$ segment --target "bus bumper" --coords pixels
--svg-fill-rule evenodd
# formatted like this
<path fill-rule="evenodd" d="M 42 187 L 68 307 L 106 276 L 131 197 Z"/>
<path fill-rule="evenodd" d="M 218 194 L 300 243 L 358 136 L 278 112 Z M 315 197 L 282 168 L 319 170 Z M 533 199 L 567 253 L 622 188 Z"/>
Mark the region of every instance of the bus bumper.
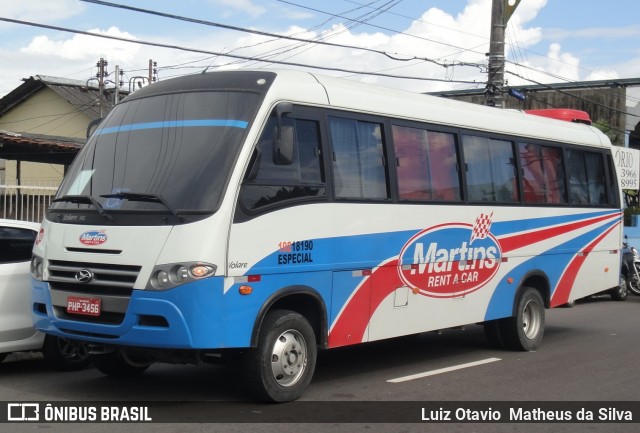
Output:
<path fill-rule="evenodd" d="M 212 349 L 249 347 L 252 327 L 246 324 L 254 322 L 258 306 L 247 303 L 241 308 L 234 309 L 236 318 L 229 318 L 223 306 L 229 304 L 225 297 L 233 297 L 238 291 L 229 291 L 225 294 L 223 277 L 213 277 L 194 282 L 165 291 L 133 290 L 126 312 L 116 323 L 106 323 L 99 317 L 84 316 L 68 314 L 64 305 L 54 305 L 50 288 L 48 283 L 34 280 L 32 293 L 33 303 L 33 317 L 35 328 L 43 332 L 65 338 L 110 345 L 173 349 Z M 84 294 L 78 296 L 94 296 Z"/>

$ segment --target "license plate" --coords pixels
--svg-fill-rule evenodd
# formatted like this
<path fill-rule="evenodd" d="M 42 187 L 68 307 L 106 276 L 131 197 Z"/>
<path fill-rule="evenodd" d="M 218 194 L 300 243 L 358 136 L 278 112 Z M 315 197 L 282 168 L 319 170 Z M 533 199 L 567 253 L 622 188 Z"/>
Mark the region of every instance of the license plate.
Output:
<path fill-rule="evenodd" d="M 67 299 L 67 307 L 66 309 L 67 313 L 74 314 L 93 316 L 99 316 L 101 311 L 101 299 L 96 298 L 69 296 Z"/>

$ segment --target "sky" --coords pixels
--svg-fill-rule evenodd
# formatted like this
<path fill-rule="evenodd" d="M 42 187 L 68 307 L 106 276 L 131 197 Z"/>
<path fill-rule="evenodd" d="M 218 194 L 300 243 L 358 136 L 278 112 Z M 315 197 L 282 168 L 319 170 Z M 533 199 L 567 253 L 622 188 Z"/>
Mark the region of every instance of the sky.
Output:
<path fill-rule="evenodd" d="M 147 74 L 150 59 L 157 63 L 157 77 L 161 80 L 208 70 L 242 68 L 295 68 L 419 92 L 485 87 L 492 0 L 112 0 L 112 6 L 79 0 L 0 0 L 0 97 L 19 86 L 23 79 L 35 75 L 46 75 L 93 82 L 98 70 L 96 64 L 101 57 L 108 62 L 109 82 L 115 82 L 115 65 L 124 72 L 121 80 L 125 89 Z M 510 86 L 544 83 L 640 77 L 640 2 L 633 0 L 600 1 L 592 0 L 521 0 L 508 24 L 506 34 L 506 78 Z M 114 7 L 114 3 L 169 14 L 172 18 Z M 325 45 L 280 38 L 273 35 L 326 42 L 334 45 Z M 119 40 L 95 37 L 85 33 L 106 35 Z M 3 19 L 20 20 L 21 24 L 8 22 Z M 121 39 L 139 41 L 145 44 L 128 42 Z M 222 27 L 232 26 L 245 31 Z"/>

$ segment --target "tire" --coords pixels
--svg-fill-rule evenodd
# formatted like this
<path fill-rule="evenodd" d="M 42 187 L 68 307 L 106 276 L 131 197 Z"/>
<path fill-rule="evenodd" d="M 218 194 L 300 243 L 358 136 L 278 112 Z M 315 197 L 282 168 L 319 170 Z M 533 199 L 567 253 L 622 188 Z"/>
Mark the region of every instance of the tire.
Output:
<path fill-rule="evenodd" d="M 620 281 L 619 286 L 615 288 L 610 290 L 609 293 L 614 301 L 626 301 L 628 294 L 628 288 L 627 279 L 625 275 L 621 273 L 620 277 Z"/>
<path fill-rule="evenodd" d="M 83 369 L 90 363 L 90 359 L 88 351 L 88 347 L 85 343 L 55 336 L 47 335 L 45 338 L 42 350 L 45 359 L 55 368 L 62 371 L 75 371 Z"/>
<path fill-rule="evenodd" d="M 516 307 L 516 316 L 500 320 L 500 330 L 506 347 L 513 350 L 528 351 L 533 351 L 537 349 L 541 343 L 543 338 L 545 322 L 545 314 L 544 303 L 541 294 L 536 289 L 529 287 L 524 287 L 522 293 L 518 299 Z"/>
<path fill-rule="evenodd" d="M 313 330 L 308 321 L 300 314 L 287 310 L 275 310 L 267 314 L 261 327 L 258 339 L 258 346 L 250 351 L 246 359 L 247 378 L 247 388 L 257 400 L 276 402 L 287 402 L 299 399 L 310 383 L 315 369 L 317 353 L 316 340 Z"/>
<path fill-rule="evenodd" d="M 94 365 L 99 371 L 108 376 L 115 377 L 133 377 L 141 374 L 148 369 L 152 362 L 144 361 L 138 363 L 134 363 L 124 358 L 120 352 L 115 351 L 104 354 L 92 354 L 90 357 Z"/>
<path fill-rule="evenodd" d="M 637 278 L 632 276 L 632 277 L 627 279 L 628 285 L 627 283 L 628 291 L 637 296 L 640 296 L 640 282 Z"/>
<path fill-rule="evenodd" d="M 3 362 L 10 353 L 0 353 L 0 363 Z"/>

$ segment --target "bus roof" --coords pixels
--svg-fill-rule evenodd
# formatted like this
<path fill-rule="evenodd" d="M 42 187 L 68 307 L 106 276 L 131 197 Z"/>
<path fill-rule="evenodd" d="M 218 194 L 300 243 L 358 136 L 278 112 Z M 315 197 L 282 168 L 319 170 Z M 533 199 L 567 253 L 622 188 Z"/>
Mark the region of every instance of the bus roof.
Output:
<path fill-rule="evenodd" d="M 511 135 L 601 147 L 611 145 L 608 138 L 596 128 L 586 125 L 537 116 L 533 116 L 519 110 L 507 110 L 423 94 L 358 82 L 350 80 L 297 71 L 275 69 L 277 76 L 269 93 L 272 98 L 310 104 L 327 105 L 337 109 L 389 116 L 481 131 L 496 132 Z M 319 93 L 313 82 L 320 84 L 325 91 Z"/>
<path fill-rule="evenodd" d="M 548 117 L 533 116 L 520 110 L 507 110 L 464 102 L 440 97 L 363 83 L 351 80 L 326 76 L 298 70 L 276 69 L 261 69 L 257 70 L 217 71 L 171 79 L 150 85 L 129 96 L 127 100 L 159 93 L 208 90 L 219 82 L 218 77 L 223 77 L 228 89 L 258 90 L 255 84 L 261 75 L 271 84 L 265 96 L 265 105 L 269 108 L 281 101 L 317 106 L 331 107 L 337 109 L 407 119 L 451 127 L 498 133 L 523 137 L 602 147 L 610 145 L 609 139 L 597 129 L 588 125 L 556 120 Z M 229 80 L 233 81 L 233 86 L 228 86 Z"/>

